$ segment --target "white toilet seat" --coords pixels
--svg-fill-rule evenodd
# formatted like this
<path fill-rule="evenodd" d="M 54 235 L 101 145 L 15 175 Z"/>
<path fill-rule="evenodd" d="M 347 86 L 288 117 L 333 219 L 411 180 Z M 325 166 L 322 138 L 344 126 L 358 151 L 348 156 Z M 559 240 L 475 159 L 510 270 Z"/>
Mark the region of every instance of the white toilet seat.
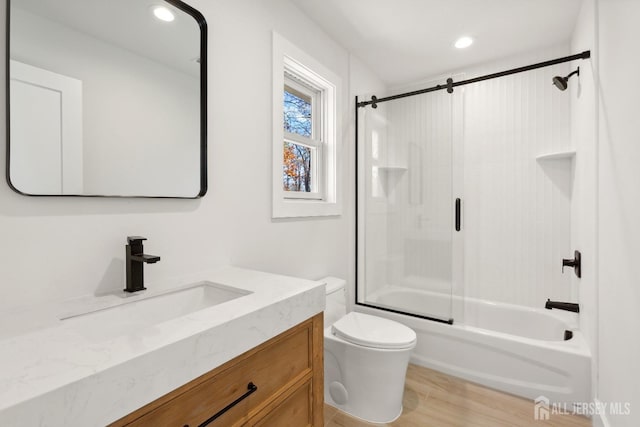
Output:
<path fill-rule="evenodd" d="M 334 323 L 331 328 L 332 334 L 353 344 L 371 348 L 384 349 L 406 349 L 415 346 L 417 339 L 415 331 L 408 327 L 395 321 L 362 313 L 354 312 L 350 312 Z"/>

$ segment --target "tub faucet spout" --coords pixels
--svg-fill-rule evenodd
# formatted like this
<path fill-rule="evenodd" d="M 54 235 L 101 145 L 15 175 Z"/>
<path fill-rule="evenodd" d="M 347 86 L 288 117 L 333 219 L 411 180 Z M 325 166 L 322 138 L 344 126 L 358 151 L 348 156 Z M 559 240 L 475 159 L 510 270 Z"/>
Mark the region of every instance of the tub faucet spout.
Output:
<path fill-rule="evenodd" d="M 565 302 L 552 301 L 549 299 L 547 299 L 545 306 L 546 309 L 558 309 L 579 313 L 579 304 L 575 303 Z"/>

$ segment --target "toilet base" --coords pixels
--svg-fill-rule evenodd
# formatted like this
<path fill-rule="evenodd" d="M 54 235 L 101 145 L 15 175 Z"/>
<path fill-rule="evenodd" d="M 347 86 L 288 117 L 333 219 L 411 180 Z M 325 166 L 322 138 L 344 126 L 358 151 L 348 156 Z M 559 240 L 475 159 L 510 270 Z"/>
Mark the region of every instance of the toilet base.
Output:
<path fill-rule="evenodd" d="M 385 421 L 374 421 L 362 418 L 357 416 L 342 409 L 338 406 L 329 401 L 325 400 L 325 404 L 330 406 L 352 417 L 361 421 L 376 424 L 383 424 L 390 423 L 395 421 L 401 416 L 403 411 L 403 407 L 401 406 L 399 413 L 392 419 Z"/>
<path fill-rule="evenodd" d="M 405 349 L 381 349 L 359 346 L 341 339 L 333 335 L 329 326 L 325 330 L 324 349 L 325 363 L 324 373 L 325 393 L 325 403 L 361 420 L 373 423 L 388 423 L 397 419 L 402 413 L 402 401 L 404 390 L 405 378 L 411 352 L 415 345 Z"/>

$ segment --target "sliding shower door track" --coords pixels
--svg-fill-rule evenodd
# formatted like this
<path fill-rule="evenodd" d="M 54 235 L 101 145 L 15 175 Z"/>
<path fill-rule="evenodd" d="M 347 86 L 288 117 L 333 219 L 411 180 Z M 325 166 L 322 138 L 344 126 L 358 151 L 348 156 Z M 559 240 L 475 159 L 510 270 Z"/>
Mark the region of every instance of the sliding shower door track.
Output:
<path fill-rule="evenodd" d="M 372 108 L 377 108 L 377 104 L 384 102 L 441 90 L 447 90 L 448 93 L 453 93 L 455 87 L 506 76 L 513 74 L 550 66 L 571 61 L 589 59 L 592 53 L 588 50 L 581 53 L 569 56 L 533 64 L 504 71 L 464 80 L 455 83 L 451 78 L 447 79 L 446 84 L 438 85 L 428 88 L 390 96 L 382 98 L 377 98 L 376 96 L 372 96 L 371 100 L 359 102 L 356 96 L 356 110 L 360 107 L 365 107 L 370 104 Z"/>
<path fill-rule="evenodd" d="M 453 318 L 446 319 L 429 316 L 417 314 L 396 309 L 389 308 L 365 303 L 356 302 L 356 306 L 360 306 L 375 309 L 413 317 L 451 325 L 455 322 Z"/>

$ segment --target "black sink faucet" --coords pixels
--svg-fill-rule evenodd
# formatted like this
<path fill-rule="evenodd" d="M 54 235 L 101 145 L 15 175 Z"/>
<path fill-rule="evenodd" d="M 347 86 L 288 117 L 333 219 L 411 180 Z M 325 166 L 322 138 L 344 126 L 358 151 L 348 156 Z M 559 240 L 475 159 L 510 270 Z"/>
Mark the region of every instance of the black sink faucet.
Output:
<path fill-rule="evenodd" d="M 144 283 L 144 263 L 152 264 L 160 261 L 160 256 L 148 255 L 143 253 L 143 241 L 148 239 L 144 237 L 138 236 L 127 236 L 126 255 L 126 288 L 123 290 L 130 293 L 145 290 Z"/>

